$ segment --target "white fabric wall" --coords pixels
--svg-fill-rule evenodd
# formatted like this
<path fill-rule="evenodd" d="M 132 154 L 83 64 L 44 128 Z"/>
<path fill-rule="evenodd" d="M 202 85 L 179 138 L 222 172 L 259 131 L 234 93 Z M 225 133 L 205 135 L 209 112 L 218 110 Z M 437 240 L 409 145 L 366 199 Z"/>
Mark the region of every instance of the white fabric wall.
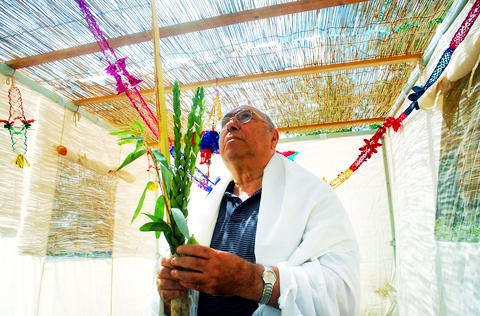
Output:
<path fill-rule="evenodd" d="M 435 223 L 435 201 L 434 186 L 432 172 L 437 171 L 432 168 L 430 146 L 434 146 L 433 139 L 429 139 L 429 133 L 434 131 L 427 125 L 427 115 L 435 127 L 436 137 L 439 138 L 438 116 L 428 115 L 424 112 L 418 112 L 411 115 L 400 131 L 387 137 L 386 142 L 391 180 L 393 207 L 395 214 L 395 224 L 397 251 L 397 280 L 396 284 L 398 305 L 400 310 L 400 315 L 438 315 L 439 301 L 433 294 L 438 292 L 435 271 L 435 245 L 433 232 Z"/>
<path fill-rule="evenodd" d="M 393 238 L 391 228 L 389 207 L 383 156 L 381 149 L 379 154 L 373 155 L 371 159 L 366 162 L 345 182 L 335 189 L 350 217 L 358 240 L 361 254 L 361 315 L 384 315 L 394 302 L 388 297 L 381 296 L 374 291 L 385 289 L 386 285 L 392 283 L 392 275 L 394 271 L 394 261 L 393 248 L 390 244 Z M 298 139 L 283 139 L 276 148 L 280 151 L 294 150 L 300 152 L 293 160 L 321 178 L 331 181 L 341 172 L 346 170 L 355 160 L 360 152 L 358 148 L 364 144 L 363 139 L 370 138 L 374 133 L 345 133 L 339 137 L 335 135 L 305 137 Z"/>
<path fill-rule="evenodd" d="M 395 213 L 395 227 L 397 238 L 397 279 L 395 284 L 400 315 L 477 315 L 480 308 L 480 271 L 478 264 L 480 257 L 480 246 L 475 243 L 462 243 L 440 242 L 434 240 L 435 214 L 436 178 L 442 117 L 440 112 L 435 109 L 430 112 L 417 111 L 406 120 L 404 126 L 398 133 L 392 134 L 387 138 L 388 155 L 391 175 L 393 206 Z"/>
<path fill-rule="evenodd" d="M 436 214 L 436 194 L 442 123 L 442 112 L 435 107 L 429 111 L 414 111 L 404 122 L 397 134 L 392 131 L 386 136 L 388 162 L 392 192 L 393 207 L 395 214 L 395 227 L 397 239 L 397 269 L 395 285 L 397 292 L 399 315 L 478 315 L 480 308 L 480 271 L 478 264 L 480 257 L 480 248 L 478 243 L 435 242 L 434 233 Z M 472 3 L 469 3 L 440 41 L 435 52 L 417 85 L 423 85 L 430 75 L 440 56 L 447 47 L 455 31 L 459 28 L 470 8 Z M 396 118 L 411 102 L 407 100 L 395 115 Z M 478 84 L 473 89 L 480 89 Z"/>

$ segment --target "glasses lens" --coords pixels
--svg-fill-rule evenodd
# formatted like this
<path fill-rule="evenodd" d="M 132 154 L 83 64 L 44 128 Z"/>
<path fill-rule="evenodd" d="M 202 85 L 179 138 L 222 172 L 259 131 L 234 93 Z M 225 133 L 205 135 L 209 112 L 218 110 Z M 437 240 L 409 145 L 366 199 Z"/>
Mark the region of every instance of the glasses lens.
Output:
<path fill-rule="evenodd" d="M 238 112 L 235 117 L 238 123 L 240 124 L 244 124 L 249 122 L 252 118 L 252 113 L 249 111 L 240 111 L 242 112 Z"/>
<path fill-rule="evenodd" d="M 252 120 L 253 113 L 249 110 L 242 110 L 244 111 L 240 111 L 235 114 L 235 119 L 238 124 L 243 124 L 247 123 Z M 217 124 L 216 127 L 218 131 L 223 131 L 226 127 L 227 123 L 232 119 L 232 116 L 226 116 L 220 120 Z"/>

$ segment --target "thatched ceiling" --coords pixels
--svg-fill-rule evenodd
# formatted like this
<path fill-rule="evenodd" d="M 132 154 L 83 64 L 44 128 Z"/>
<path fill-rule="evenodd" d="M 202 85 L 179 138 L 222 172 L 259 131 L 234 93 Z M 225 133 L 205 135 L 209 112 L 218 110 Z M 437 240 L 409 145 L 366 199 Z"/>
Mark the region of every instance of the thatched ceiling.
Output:
<path fill-rule="evenodd" d="M 316 1 L 260 0 L 157 0 L 156 5 L 160 38 L 161 58 L 167 110 L 171 110 L 171 87 L 175 79 L 179 81 L 185 106 L 189 107 L 194 88 L 201 85 L 206 88 L 207 109 L 205 117 L 209 118 L 218 85 L 223 113 L 245 101 L 266 111 L 276 122 L 283 132 L 310 132 L 320 129 L 336 130 L 347 127 L 360 127 L 384 120 L 454 0 L 321 0 Z M 19 1 L 2 1 L 0 8 L 0 58 L 6 65 L 116 127 L 129 124 L 140 117 L 125 94 L 117 96 L 115 79 L 104 71 L 108 64 L 75 0 L 23 0 Z M 149 0 L 86 0 L 101 31 L 118 58 L 127 56 L 127 70 L 136 78 L 144 80 L 137 88 L 155 114 L 155 80 L 151 7 Z M 166 119 L 171 123 L 170 113 Z"/>

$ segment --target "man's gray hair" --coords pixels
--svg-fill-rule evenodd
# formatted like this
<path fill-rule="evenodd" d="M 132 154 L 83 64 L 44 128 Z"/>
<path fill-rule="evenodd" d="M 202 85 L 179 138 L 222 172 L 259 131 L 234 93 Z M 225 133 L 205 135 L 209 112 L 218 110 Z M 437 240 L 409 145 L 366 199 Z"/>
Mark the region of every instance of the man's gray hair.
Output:
<path fill-rule="evenodd" d="M 271 129 L 275 129 L 277 128 L 274 122 L 273 121 L 266 113 L 262 112 L 261 113 L 264 117 L 268 125 Z"/>

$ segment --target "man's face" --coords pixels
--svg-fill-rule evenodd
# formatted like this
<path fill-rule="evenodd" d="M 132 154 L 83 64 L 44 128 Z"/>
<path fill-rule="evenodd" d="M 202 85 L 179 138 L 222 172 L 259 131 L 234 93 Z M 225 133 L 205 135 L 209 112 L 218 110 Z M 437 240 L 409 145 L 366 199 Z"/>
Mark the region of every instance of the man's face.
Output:
<path fill-rule="evenodd" d="M 278 139 L 278 133 L 270 127 L 265 121 L 263 115 L 252 107 L 248 106 L 243 106 L 230 111 L 225 117 L 233 118 L 226 123 L 223 130 L 219 130 L 220 135 L 219 144 L 221 157 L 226 161 L 232 162 L 244 159 L 254 159 L 267 157 L 270 158 L 276 146 Z M 233 117 L 244 110 L 249 110 L 253 111 L 251 118 L 247 123 L 241 124 Z"/>

